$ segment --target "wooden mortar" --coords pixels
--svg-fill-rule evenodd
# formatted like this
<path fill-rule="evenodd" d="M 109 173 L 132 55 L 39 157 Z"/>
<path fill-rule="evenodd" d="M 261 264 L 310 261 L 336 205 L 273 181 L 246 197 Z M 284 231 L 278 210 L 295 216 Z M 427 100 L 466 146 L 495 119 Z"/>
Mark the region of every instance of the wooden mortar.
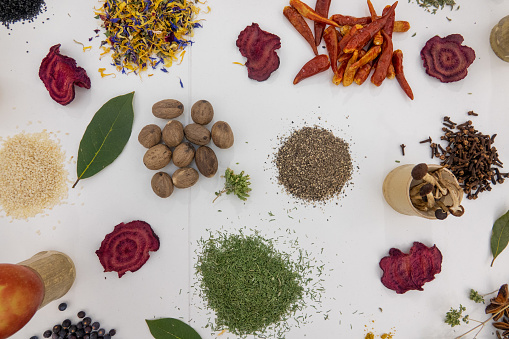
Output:
<path fill-rule="evenodd" d="M 40 309 L 52 301 L 59 299 L 67 293 L 75 281 L 76 276 L 76 272 L 74 264 L 70 257 L 63 253 L 56 251 L 44 251 L 36 254 L 32 257 L 17 264 L 31 268 L 40 276 L 44 284 L 45 289 L 44 298 L 39 308 Z"/>

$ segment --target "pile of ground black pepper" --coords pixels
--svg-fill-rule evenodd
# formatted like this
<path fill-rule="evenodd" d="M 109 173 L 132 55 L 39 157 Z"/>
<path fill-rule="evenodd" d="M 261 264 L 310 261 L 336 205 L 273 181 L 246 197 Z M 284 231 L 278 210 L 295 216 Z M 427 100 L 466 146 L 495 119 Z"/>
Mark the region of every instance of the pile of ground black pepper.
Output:
<path fill-rule="evenodd" d="M 0 22 L 9 29 L 9 24 L 15 23 L 19 21 L 25 21 L 32 22 L 38 15 L 46 10 L 46 5 L 44 0 L 0 0 Z"/>
<path fill-rule="evenodd" d="M 351 178 L 353 168 L 349 150 L 349 144 L 342 139 L 334 136 L 332 132 L 317 126 L 295 130 L 283 143 L 276 154 L 275 163 L 279 172 L 278 181 L 290 194 L 307 202 L 321 202 L 338 196 Z"/>

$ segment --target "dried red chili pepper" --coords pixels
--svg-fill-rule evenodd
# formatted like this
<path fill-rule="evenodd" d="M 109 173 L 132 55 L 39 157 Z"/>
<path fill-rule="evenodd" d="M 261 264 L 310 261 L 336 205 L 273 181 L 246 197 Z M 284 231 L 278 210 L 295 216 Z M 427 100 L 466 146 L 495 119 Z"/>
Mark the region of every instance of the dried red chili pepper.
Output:
<path fill-rule="evenodd" d="M 324 39 L 329 56 L 332 71 L 333 71 L 334 75 L 337 75 L 338 69 L 337 65 L 338 61 L 338 43 L 340 34 L 333 26 L 329 26 L 325 30 L 323 34 L 323 39 Z"/>
<path fill-rule="evenodd" d="M 404 75 L 403 68 L 403 55 L 402 51 L 398 49 L 398 50 L 394 51 L 392 58 L 393 66 L 394 64 L 396 78 L 401 87 L 410 99 L 413 100 L 414 96 L 412 91 Z"/>
<path fill-rule="evenodd" d="M 387 73 L 387 79 L 394 79 L 395 77 L 395 69 L 392 61 L 389 65 Z"/>
<path fill-rule="evenodd" d="M 339 14 L 333 14 L 330 19 L 335 22 L 339 25 L 341 26 L 346 25 L 352 26 L 357 24 L 366 25 L 370 23 L 372 18 L 368 17 L 359 17 L 361 18 L 351 16 L 347 16 Z"/>
<path fill-rule="evenodd" d="M 380 86 L 387 75 L 387 71 L 392 59 L 393 50 L 393 46 L 392 39 L 382 29 L 382 33 L 384 41 L 382 48 L 382 52 L 379 57 L 377 65 L 373 75 L 371 78 L 371 82 L 377 86 Z"/>
<path fill-rule="evenodd" d="M 368 7 L 371 17 L 372 22 L 378 19 L 379 18 L 377 14 L 371 1 L 369 0 L 367 0 Z M 373 37 L 373 42 L 371 42 L 375 45 L 381 45 L 383 42 L 383 38 L 380 31 L 377 31 Z"/>
<path fill-rule="evenodd" d="M 313 35 L 311 30 L 306 22 L 300 13 L 292 7 L 286 6 L 283 11 L 283 13 L 285 16 L 295 28 L 305 39 L 312 48 L 315 55 L 318 55 L 317 47 L 316 47 Z"/>
<path fill-rule="evenodd" d="M 395 22 L 395 11 L 392 12 L 392 13 L 387 20 L 387 21 L 383 29 L 391 38 L 394 30 Z M 390 6 L 386 6 L 384 9 L 383 14 L 385 14 L 390 10 Z"/>
<path fill-rule="evenodd" d="M 315 8 L 315 12 L 321 16 L 327 18 L 328 16 L 331 0 L 317 0 L 316 3 Z M 315 20 L 314 25 L 315 40 L 315 44 L 317 47 L 320 43 L 325 30 L 326 24 L 317 22 Z"/>
<path fill-rule="evenodd" d="M 357 60 L 360 53 L 356 50 L 348 62 L 345 69 L 343 77 L 343 86 L 348 86 L 352 84 L 354 79 L 354 78 L 357 68 L 353 68 L 352 66 Z M 362 50 L 360 50 L 364 52 L 366 51 Z"/>
<path fill-rule="evenodd" d="M 359 68 L 371 61 L 375 59 L 380 53 L 382 48 L 381 46 L 373 46 L 351 67 Z"/>
<path fill-rule="evenodd" d="M 362 26 L 359 24 L 354 25 L 349 31 L 342 39 L 339 43 L 338 48 L 338 54 L 340 55 L 344 54 L 343 51 L 345 47 L 352 38 L 354 36 L 355 36 L 358 31 L 358 30 L 362 29 Z M 348 54 L 350 53 L 345 53 Z"/>
<path fill-rule="evenodd" d="M 307 78 L 319 73 L 327 70 L 330 66 L 329 59 L 327 55 L 318 55 L 306 63 L 301 69 L 296 76 L 293 82 L 294 85 Z"/>
<path fill-rule="evenodd" d="M 335 85 L 339 85 L 343 79 L 345 70 L 348 64 L 348 61 L 346 60 L 342 62 L 338 68 L 338 72 L 336 76 L 335 74 L 333 78 L 333 82 Z"/>
<path fill-rule="evenodd" d="M 395 9 L 398 2 L 396 1 L 391 7 L 389 11 L 385 15 L 378 19 L 365 26 L 354 36 L 350 40 L 346 45 L 343 50 L 344 53 L 349 53 L 364 47 L 375 34 L 377 32 L 384 27 L 386 22 L 388 18 Z"/>
<path fill-rule="evenodd" d="M 395 21 L 394 23 L 394 27 L 393 31 L 396 32 L 407 32 L 410 28 L 410 23 L 407 21 Z"/>
<path fill-rule="evenodd" d="M 307 18 L 316 22 L 320 22 L 325 24 L 330 25 L 337 27 L 339 27 L 339 25 L 335 22 L 327 18 L 325 18 L 318 14 L 310 7 L 301 1 L 299 0 L 290 0 L 290 5 L 296 9 L 300 14 L 306 18 Z"/>
<path fill-rule="evenodd" d="M 359 85 L 363 84 L 368 77 L 371 71 L 372 67 L 372 61 L 371 61 L 366 64 L 360 67 L 357 71 L 354 77 L 354 82 L 358 84 Z"/>

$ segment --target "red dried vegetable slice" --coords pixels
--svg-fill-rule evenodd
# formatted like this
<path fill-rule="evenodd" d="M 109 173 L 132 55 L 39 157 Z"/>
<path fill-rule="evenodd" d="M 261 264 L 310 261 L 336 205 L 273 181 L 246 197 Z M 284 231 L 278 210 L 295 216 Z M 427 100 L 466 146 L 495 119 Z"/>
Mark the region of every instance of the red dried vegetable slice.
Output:
<path fill-rule="evenodd" d="M 275 50 L 281 47 L 280 39 L 277 35 L 261 30 L 257 23 L 253 23 L 251 26 L 247 26 L 239 35 L 236 44 L 243 56 L 247 58 L 246 66 L 248 69 L 248 78 L 259 81 L 266 81 L 273 72 L 279 68 L 280 60 Z"/>
<path fill-rule="evenodd" d="M 62 105 L 66 105 L 73 101 L 75 97 L 75 92 L 74 85 L 88 89 L 91 87 L 90 79 L 87 75 L 85 69 L 78 67 L 74 59 L 60 54 L 59 48 L 62 45 L 58 44 L 51 47 L 47 56 L 42 60 L 39 71 L 39 75 L 50 95 L 54 100 Z"/>
<path fill-rule="evenodd" d="M 428 247 L 418 241 L 414 243 L 408 255 L 395 248 L 389 249 L 389 256 L 382 258 L 379 265 L 383 271 L 383 275 L 381 279 L 382 284 L 386 287 L 397 292 L 398 294 L 402 294 L 410 290 L 423 290 L 422 286 L 427 282 L 434 280 L 436 274 L 441 272 L 442 255 L 436 246 Z"/>
<path fill-rule="evenodd" d="M 128 271 L 134 272 L 140 269 L 150 257 L 148 251 L 158 251 L 160 243 L 158 237 L 153 231 L 149 224 L 143 221 L 136 220 L 126 224 L 122 223 L 118 224 L 111 233 L 107 234 L 100 247 L 96 252 L 103 267 L 105 272 L 110 272 L 114 271 L 118 272 L 119 279 Z"/>
<path fill-rule="evenodd" d="M 421 57 L 423 61 L 423 65 L 426 69 L 426 73 L 437 78 L 444 83 L 459 81 L 467 76 L 467 68 L 472 64 L 475 59 L 475 51 L 470 47 L 461 45 L 464 39 L 460 34 L 453 34 L 443 38 L 436 36 L 427 41 L 421 52 Z"/>

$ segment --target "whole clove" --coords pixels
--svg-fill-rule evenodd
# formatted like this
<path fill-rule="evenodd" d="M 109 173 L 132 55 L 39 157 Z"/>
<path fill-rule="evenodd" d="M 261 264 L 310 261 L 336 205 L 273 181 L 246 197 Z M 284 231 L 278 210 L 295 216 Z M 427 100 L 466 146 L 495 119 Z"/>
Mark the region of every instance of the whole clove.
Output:
<path fill-rule="evenodd" d="M 402 155 L 403 156 L 405 156 L 405 149 L 406 145 L 405 144 L 401 144 L 400 147 L 401 147 Z"/>
<path fill-rule="evenodd" d="M 507 176 L 507 173 L 501 173 L 499 169 L 503 167 L 503 164 L 499 157 L 497 149 L 493 145 L 496 134 L 490 135 L 484 134 L 475 129 L 471 120 L 458 124 L 451 121 L 449 117 L 444 117 L 442 132 L 445 134 L 439 138 L 448 143 L 445 148 L 438 144 L 432 142 L 430 145 L 432 157 L 436 157 L 440 159 L 441 165 L 449 169 L 456 177 L 468 199 L 477 199 L 479 193 L 486 191 L 491 191 L 492 185 L 501 184 Z M 477 113 L 470 111 L 467 115 L 477 116 Z"/>

